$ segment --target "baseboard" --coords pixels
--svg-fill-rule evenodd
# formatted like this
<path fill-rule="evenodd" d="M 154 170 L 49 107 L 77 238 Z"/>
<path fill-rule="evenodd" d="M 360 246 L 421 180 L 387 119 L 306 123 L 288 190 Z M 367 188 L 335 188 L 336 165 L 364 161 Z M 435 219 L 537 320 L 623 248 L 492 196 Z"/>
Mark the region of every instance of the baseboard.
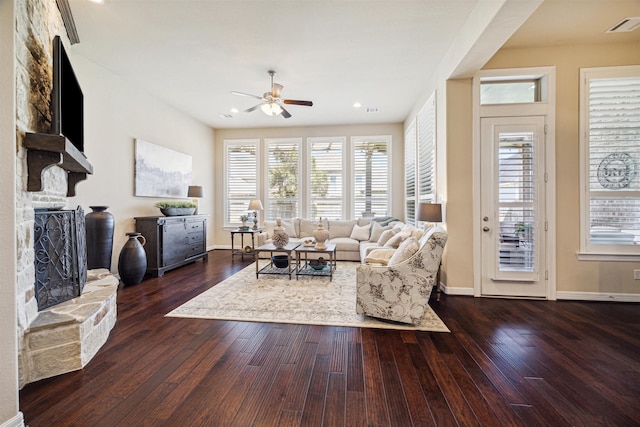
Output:
<path fill-rule="evenodd" d="M 0 424 L 0 427 L 25 427 L 23 416 L 22 412 L 17 412 L 19 413 L 12 418 Z"/>
<path fill-rule="evenodd" d="M 558 291 L 556 294 L 556 300 L 572 300 L 595 301 L 625 302 L 640 302 L 640 294 L 616 293 L 583 292 L 569 292 Z"/>
<path fill-rule="evenodd" d="M 450 295 L 474 296 L 474 292 L 473 288 L 444 286 L 446 285 L 441 284 L 441 289 L 445 294 Z"/>

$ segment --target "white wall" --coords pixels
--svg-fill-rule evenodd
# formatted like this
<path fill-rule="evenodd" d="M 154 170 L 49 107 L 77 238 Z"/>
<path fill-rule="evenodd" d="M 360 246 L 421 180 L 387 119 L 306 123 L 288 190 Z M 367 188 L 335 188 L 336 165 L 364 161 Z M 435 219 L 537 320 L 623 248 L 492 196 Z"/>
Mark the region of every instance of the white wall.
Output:
<path fill-rule="evenodd" d="M 138 138 L 192 156 L 193 162 L 193 185 L 203 185 L 205 195 L 199 202 L 199 213 L 212 214 L 214 204 L 213 192 L 214 182 L 214 131 L 206 125 L 191 118 L 116 75 L 81 56 L 73 54 L 73 46 L 68 49 L 74 69 L 83 91 L 85 105 L 85 153 L 94 169 L 93 175 L 89 175 L 88 179 L 77 184 L 75 197 L 68 199 L 68 207 L 82 206 L 86 212 L 90 212 L 89 205 L 107 205 L 116 220 L 112 264 L 112 271 L 116 273 L 118 255 L 126 240 L 125 232 L 135 231 L 135 216 L 162 215 L 153 205 L 164 198 L 134 197 L 134 167 L 135 139 Z M 208 227 L 208 246 L 213 244 L 213 227 Z M 213 223 L 213 215 L 209 216 L 209 224 Z"/>
<path fill-rule="evenodd" d="M 3 320 L 0 324 L 0 402 L 0 426 L 18 426 L 23 425 L 22 415 L 19 411 L 18 398 L 18 365 L 16 297 L 16 234 L 14 217 L 16 217 L 15 194 L 15 176 L 16 172 L 15 151 L 16 142 L 15 107 L 15 56 L 14 52 L 15 18 L 13 0 L 0 0 L 0 176 L 0 192 L 3 202 L 0 206 L 0 217 L 4 219 L 0 224 L 0 285 L 0 314 Z"/>

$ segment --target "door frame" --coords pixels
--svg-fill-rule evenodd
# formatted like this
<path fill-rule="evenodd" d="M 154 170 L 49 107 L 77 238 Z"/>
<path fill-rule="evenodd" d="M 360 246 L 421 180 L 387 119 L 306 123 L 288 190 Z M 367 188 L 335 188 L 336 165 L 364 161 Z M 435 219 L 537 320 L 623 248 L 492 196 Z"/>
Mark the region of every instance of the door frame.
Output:
<path fill-rule="evenodd" d="M 555 110 L 556 90 L 555 67 L 543 67 L 481 70 L 473 78 L 473 91 L 472 156 L 473 232 L 473 246 L 474 296 L 478 297 L 482 296 L 481 281 L 482 258 L 481 187 L 481 163 L 480 142 L 481 134 L 480 119 L 484 117 L 545 116 L 546 125 L 544 159 L 546 188 L 544 202 L 544 215 L 546 225 L 545 246 L 545 271 L 541 271 L 547 281 L 546 292 L 546 300 L 555 300 L 557 288 L 556 277 L 556 201 L 555 132 Z M 541 102 L 522 104 L 506 104 L 486 106 L 480 106 L 480 84 L 483 78 L 496 78 L 499 77 L 510 78 L 517 77 L 539 77 L 543 78 Z"/>

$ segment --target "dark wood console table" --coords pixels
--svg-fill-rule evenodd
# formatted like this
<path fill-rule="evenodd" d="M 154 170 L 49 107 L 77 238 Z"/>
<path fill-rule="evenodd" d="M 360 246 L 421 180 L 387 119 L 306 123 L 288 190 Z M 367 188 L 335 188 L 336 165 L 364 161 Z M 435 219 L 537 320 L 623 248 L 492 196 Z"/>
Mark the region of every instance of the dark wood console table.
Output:
<path fill-rule="evenodd" d="M 206 215 L 191 215 L 187 216 L 166 216 L 136 217 L 136 231 L 141 233 L 146 238 L 145 250 L 147 258 L 147 273 L 157 277 L 162 275 L 167 271 L 181 266 L 199 259 L 208 259 L 208 254 L 206 248 Z"/>

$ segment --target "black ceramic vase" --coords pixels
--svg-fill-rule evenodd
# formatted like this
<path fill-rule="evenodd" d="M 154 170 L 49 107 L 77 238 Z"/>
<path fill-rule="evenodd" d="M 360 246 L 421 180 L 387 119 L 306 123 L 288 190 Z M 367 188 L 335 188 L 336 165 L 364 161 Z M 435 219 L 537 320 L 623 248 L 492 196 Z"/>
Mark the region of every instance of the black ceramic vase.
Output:
<path fill-rule="evenodd" d="M 134 232 L 126 233 L 128 240 L 124 245 L 119 255 L 118 266 L 118 271 L 121 280 L 125 286 L 137 284 L 141 282 L 145 274 L 147 266 L 147 260 L 145 251 L 143 247 L 147 240 L 140 233 Z"/>
<path fill-rule="evenodd" d="M 115 221 L 113 216 L 110 212 L 106 212 L 107 206 L 89 206 L 93 212 L 88 213 L 85 217 L 85 222 L 87 249 L 87 269 L 93 269 L 102 268 L 111 269 L 111 264 Z"/>

